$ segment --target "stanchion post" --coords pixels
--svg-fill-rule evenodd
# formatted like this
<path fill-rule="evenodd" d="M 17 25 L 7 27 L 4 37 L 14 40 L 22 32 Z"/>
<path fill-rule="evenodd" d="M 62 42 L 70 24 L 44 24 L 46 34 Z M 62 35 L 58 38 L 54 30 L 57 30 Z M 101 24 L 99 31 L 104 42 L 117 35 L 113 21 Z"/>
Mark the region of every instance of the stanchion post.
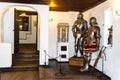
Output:
<path fill-rule="evenodd" d="M 54 75 L 56 76 L 64 76 L 65 75 L 62 71 L 61 59 L 61 54 L 60 57 L 60 63 L 59 68 L 59 72 Z"/>
<path fill-rule="evenodd" d="M 48 68 L 49 66 L 46 65 L 46 53 L 47 55 L 46 50 L 44 50 L 44 54 L 45 52 L 44 57 L 45 59 L 44 64 L 44 68 Z"/>
<path fill-rule="evenodd" d="M 1 69 L 0 71 L 0 80 L 1 80 Z"/>

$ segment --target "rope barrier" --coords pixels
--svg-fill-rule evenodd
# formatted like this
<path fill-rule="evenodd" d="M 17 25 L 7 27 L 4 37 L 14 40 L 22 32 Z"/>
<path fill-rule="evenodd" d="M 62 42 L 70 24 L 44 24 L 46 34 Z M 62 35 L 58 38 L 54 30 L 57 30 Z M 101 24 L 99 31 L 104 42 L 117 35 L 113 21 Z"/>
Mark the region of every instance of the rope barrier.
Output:
<path fill-rule="evenodd" d="M 60 55 L 56 57 L 51 57 L 48 53 L 47 55 L 46 50 L 44 50 L 45 54 L 46 55 L 50 58 L 52 58 L 56 59 L 60 57 Z"/>
<path fill-rule="evenodd" d="M 46 55 L 50 58 L 54 58 L 55 59 L 60 58 L 60 55 L 56 57 L 52 57 L 48 54 L 45 52 Z M 91 61 L 95 61 L 97 58 L 96 59 L 92 59 Z M 68 57 L 67 59 L 69 59 Z"/>
<path fill-rule="evenodd" d="M 60 55 L 56 57 L 51 57 L 48 53 L 47 55 L 46 50 L 44 50 L 45 54 L 46 55 L 50 58 L 52 58 L 56 59 L 61 57 L 61 55 Z M 91 59 L 91 61 L 95 61 L 97 58 L 93 59 Z M 70 58 L 65 58 L 68 59 Z"/>

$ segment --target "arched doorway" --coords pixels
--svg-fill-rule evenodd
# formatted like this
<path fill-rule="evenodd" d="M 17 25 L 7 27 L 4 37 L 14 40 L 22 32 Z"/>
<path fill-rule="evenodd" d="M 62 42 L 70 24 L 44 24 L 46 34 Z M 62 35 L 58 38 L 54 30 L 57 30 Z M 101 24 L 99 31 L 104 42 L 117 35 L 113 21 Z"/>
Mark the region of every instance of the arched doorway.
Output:
<path fill-rule="evenodd" d="M 15 8 L 14 11 L 14 53 L 28 52 L 32 53 L 33 52 L 37 52 L 37 47 L 38 37 L 37 39 L 38 35 L 37 37 L 38 33 L 38 13 L 35 11 L 33 11 L 19 10 Z"/>
<path fill-rule="evenodd" d="M 37 47 L 39 44 L 37 46 L 38 41 L 39 43 L 38 38 L 38 32 L 39 34 L 38 30 L 39 32 L 38 28 L 40 27 L 38 24 L 39 19 L 38 18 L 39 16 L 36 10 L 30 7 L 24 6 L 13 6 L 11 7 L 10 7 L 4 11 L 3 22 L 3 26 L 2 31 L 3 35 L 2 38 L 3 36 L 2 42 L 7 43 L 12 43 L 13 49 L 12 48 L 13 52 L 13 53 L 17 53 L 21 50 L 20 49 L 19 45 L 22 43 L 29 44 L 29 43 L 33 43 L 36 45 L 34 46 L 36 49 L 37 51 Z M 24 13 L 26 13 L 26 15 L 20 16 L 18 16 Z M 20 27 L 22 28 L 23 27 L 22 31 L 21 29 L 20 31 Z M 8 23 L 6 25 L 6 22 L 10 22 Z M 25 27 L 29 27 L 27 28 L 25 30 Z M 9 19 L 6 17 L 10 17 Z M 22 20 L 23 18 L 24 20 L 24 21 Z"/>
<path fill-rule="evenodd" d="M 0 14 L 0 24 L 1 22 L 0 27 L 0 42 L 4 42 L 4 33 L 3 29 L 6 28 L 7 28 L 13 33 L 8 35 L 10 36 L 8 37 L 7 35 L 7 41 L 10 40 L 11 40 L 10 43 L 12 43 L 12 53 L 14 53 L 14 35 L 13 31 L 14 33 L 13 29 L 14 30 L 13 26 L 14 27 L 13 13 L 9 12 L 8 11 L 8 10 L 12 8 L 21 6 L 31 8 L 34 10 L 36 10 L 38 14 L 38 27 L 39 25 L 38 30 L 38 40 L 37 51 L 38 49 L 40 54 L 39 59 L 39 65 L 44 65 L 45 59 L 44 60 L 45 53 L 44 55 L 44 50 L 49 53 L 48 48 L 49 50 L 49 44 L 48 46 L 49 38 L 49 29 L 48 25 L 49 13 L 49 6 L 47 5 L 40 5 L 28 4 L 12 3 L 0 3 L 0 5 L 2 5 L 0 9 L 1 13 Z M 7 20 L 4 19 L 3 21 L 4 15 L 7 11 L 9 15 L 9 16 L 6 17 Z M 50 63 L 48 61 L 48 55 L 46 58 L 46 64 Z"/>
<path fill-rule="evenodd" d="M 39 62 L 39 53 L 37 52 L 38 54 L 36 54 L 38 43 L 38 28 L 40 28 L 38 24 L 39 18 L 38 20 L 38 15 L 37 11 L 29 7 L 23 6 L 13 6 L 15 7 L 10 7 L 4 11 L 3 17 L 3 21 L 2 34 L 3 32 L 2 42 L 7 43 L 11 43 L 14 48 L 12 49 L 14 54 L 13 53 L 12 62 L 12 66 L 11 66 L 14 70 L 14 68 L 19 69 L 25 69 L 25 68 L 29 69 L 33 68 L 31 69 L 38 69 Z M 34 45 L 35 52 L 33 52 L 32 48 L 31 43 L 34 43 L 35 47 Z M 20 48 L 21 43 L 24 43 L 25 45 L 21 47 Z M 22 37 L 25 36 L 25 39 L 21 38 Z M 24 12 L 27 15 L 23 15 Z M 27 48 L 27 54 L 25 52 Z M 19 54 L 20 55 L 15 55 L 15 54 Z M 21 35 L 23 36 L 20 37 L 20 35 Z M 20 54 L 18 53 L 23 52 Z M 22 47 L 22 52 L 21 50 Z M 29 44 L 30 46 L 28 46 Z M 33 41 L 30 41 L 31 40 Z M 27 47 L 26 46 L 27 44 Z"/>

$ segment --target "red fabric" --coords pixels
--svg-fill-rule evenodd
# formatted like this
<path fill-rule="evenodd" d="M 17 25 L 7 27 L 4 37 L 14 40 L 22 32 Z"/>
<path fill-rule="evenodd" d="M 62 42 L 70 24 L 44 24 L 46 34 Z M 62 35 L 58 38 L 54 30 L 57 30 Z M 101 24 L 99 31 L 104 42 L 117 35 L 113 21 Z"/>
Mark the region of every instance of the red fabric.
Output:
<path fill-rule="evenodd" d="M 84 50 L 85 53 L 88 53 L 97 51 L 97 50 L 96 46 L 97 48 L 96 42 L 94 42 L 90 45 L 85 45 Z"/>
<path fill-rule="evenodd" d="M 97 39 L 97 32 L 94 32 L 94 38 Z"/>

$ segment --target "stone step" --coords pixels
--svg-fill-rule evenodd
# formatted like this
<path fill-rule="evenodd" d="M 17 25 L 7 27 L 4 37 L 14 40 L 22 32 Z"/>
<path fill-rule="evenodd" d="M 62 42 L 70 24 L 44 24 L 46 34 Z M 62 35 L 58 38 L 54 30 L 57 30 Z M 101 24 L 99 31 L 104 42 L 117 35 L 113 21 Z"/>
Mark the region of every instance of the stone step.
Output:
<path fill-rule="evenodd" d="M 39 64 L 39 61 L 37 60 L 33 61 L 15 61 L 14 64 L 31 64 L 29 63 Z"/>
<path fill-rule="evenodd" d="M 35 56 L 29 55 L 31 56 L 14 56 L 13 59 L 35 59 L 33 58 L 38 59 L 39 59 L 39 56 Z"/>
<path fill-rule="evenodd" d="M 14 54 L 13 55 L 13 63 L 12 67 L 13 68 L 9 70 L 13 70 L 12 69 L 15 70 L 17 71 L 18 69 L 18 71 L 21 70 L 27 70 L 25 69 L 29 70 L 33 70 L 38 69 L 39 65 L 39 52 L 22 52 Z"/>
<path fill-rule="evenodd" d="M 36 64 L 16 64 L 11 67 L 13 68 L 36 68 L 40 65 Z"/>
<path fill-rule="evenodd" d="M 39 54 L 37 53 L 20 53 L 16 54 L 13 54 L 13 56 L 39 56 Z"/>

